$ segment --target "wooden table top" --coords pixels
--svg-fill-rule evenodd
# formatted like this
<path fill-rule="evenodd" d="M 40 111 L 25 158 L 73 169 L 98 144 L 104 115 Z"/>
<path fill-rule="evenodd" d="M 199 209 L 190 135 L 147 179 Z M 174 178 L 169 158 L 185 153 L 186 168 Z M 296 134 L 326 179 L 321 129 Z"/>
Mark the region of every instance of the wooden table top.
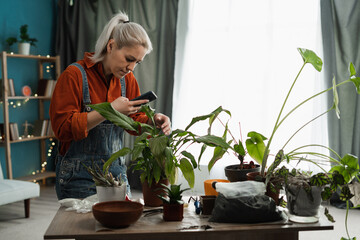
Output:
<path fill-rule="evenodd" d="M 92 213 L 77 213 L 73 211 L 65 211 L 65 207 L 60 207 L 44 236 L 44 239 L 122 239 L 130 240 L 135 239 L 204 239 L 209 240 L 214 239 L 219 240 L 219 238 L 224 239 L 255 239 L 298 239 L 298 231 L 326 230 L 333 230 L 333 225 L 322 215 L 317 223 L 305 224 L 293 223 L 287 220 L 288 219 L 276 222 L 254 224 L 222 223 L 209 222 L 210 215 L 197 215 L 192 204 L 188 207 L 184 209 L 184 217 L 183 221 L 177 222 L 165 222 L 162 218 L 162 213 L 158 213 L 150 216 L 143 215 L 136 223 L 126 228 L 118 229 L 110 229 L 102 227 L 94 218 Z"/>

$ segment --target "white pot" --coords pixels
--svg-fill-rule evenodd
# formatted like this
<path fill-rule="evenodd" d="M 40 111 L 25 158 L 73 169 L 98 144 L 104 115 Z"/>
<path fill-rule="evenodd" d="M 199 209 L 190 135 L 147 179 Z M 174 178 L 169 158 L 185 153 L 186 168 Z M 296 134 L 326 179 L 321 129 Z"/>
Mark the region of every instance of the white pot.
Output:
<path fill-rule="evenodd" d="M 25 55 L 29 55 L 30 53 L 30 43 L 19 43 L 18 46 L 18 50 L 19 54 Z"/>
<path fill-rule="evenodd" d="M 108 187 L 96 186 L 97 194 L 99 202 L 114 201 L 123 201 L 125 200 L 126 192 L 126 184 L 122 184 L 121 186 L 117 187 Z"/>

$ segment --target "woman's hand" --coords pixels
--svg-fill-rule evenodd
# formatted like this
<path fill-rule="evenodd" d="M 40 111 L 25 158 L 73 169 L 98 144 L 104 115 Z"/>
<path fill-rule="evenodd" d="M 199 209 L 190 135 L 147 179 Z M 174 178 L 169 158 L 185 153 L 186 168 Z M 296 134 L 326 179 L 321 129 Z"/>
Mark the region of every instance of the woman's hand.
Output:
<path fill-rule="evenodd" d="M 171 131 L 171 125 L 170 118 L 165 115 L 160 113 L 156 113 L 154 116 L 155 125 L 156 127 L 161 129 L 165 135 L 170 135 Z M 149 120 L 149 124 L 152 124 L 150 118 Z"/>
<path fill-rule="evenodd" d="M 136 113 L 140 109 L 140 105 L 148 102 L 148 100 L 141 100 L 133 101 L 129 101 L 129 99 L 124 97 L 120 97 L 116 99 L 111 103 L 111 104 L 113 108 L 119 112 L 124 114 L 128 116 L 128 115 Z"/>

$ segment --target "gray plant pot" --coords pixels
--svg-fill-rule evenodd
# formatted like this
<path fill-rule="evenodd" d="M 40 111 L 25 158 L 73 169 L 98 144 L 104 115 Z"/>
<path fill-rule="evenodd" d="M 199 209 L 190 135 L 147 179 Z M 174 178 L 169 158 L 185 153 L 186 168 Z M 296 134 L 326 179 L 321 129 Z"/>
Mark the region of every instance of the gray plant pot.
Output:
<path fill-rule="evenodd" d="M 304 216 L 306 217 L 311 216 L 315 216 L 319 213 L 318 212 L 322 199 L 321 200 L 321 195 L 322 187 L 320 187 L 312 186 L 312 192 L 313 200 L 310 199 L 308 195 L 302 187 L 290 185 L 285 188 L 286 192 L 287 202 L 287 207 L 289 211 L 290 214 L 298 216 Z"/>

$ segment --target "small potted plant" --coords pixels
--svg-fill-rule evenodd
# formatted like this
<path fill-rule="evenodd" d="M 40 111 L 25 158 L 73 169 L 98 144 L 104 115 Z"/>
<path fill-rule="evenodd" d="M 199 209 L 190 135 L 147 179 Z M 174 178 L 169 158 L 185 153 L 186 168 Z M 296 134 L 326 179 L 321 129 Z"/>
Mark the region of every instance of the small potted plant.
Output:
<path fill-rule="evenodd" d="M 28 25 L 25 24 L 20 27 L 20 37 L 19 41 L 18 39 L 14 37 L 10 37 L 5 41 L 7 42 L 9 46 L 11 46 L 15 43 L 18 42 L 18 48 L 19 54 L 25 55 L 29 55 L 30 53 L 30 46 L 36 46 L 35 43 L 38 40 L 35 38 L 30 38 L 29 34 L 28 33 Z"/>
<path fill-rule="evenodd" d="M 102 170 L 97 164 L 93 162 L 91 167 L 87 166 L 82 163 L 85 168 L 87 169 L 88 173 L 92 176 L 95 183 L 96 189 L 97 194 L 99 202 L 112 201 L 122 201 L 126 199 L 126 195 L 127 189 L 126 183 L 121 179 L 121 175 L 119 178 L 113 176 L 109 169 L 112 163 L 115 159 L 110 159 L 104 163 Z M 125 151 L 127 150 L 122 150 Z"/>
<path fill-rule="evenodd" d="M 179 185 L 175 185 L 173 184 L 169 186 L 162 184 L 161 184 L 165 192 L 166 193 L 162 195 L 158 195 L 158 196 L 163 202 L 163 219 L 166 221 L 181 221 L 183 218 L 183 214 L 184 202 L 182 199 L 182 193 L 185 191 L 190 189 L 191 188 L 181 189 L 181 184 Z"/>

